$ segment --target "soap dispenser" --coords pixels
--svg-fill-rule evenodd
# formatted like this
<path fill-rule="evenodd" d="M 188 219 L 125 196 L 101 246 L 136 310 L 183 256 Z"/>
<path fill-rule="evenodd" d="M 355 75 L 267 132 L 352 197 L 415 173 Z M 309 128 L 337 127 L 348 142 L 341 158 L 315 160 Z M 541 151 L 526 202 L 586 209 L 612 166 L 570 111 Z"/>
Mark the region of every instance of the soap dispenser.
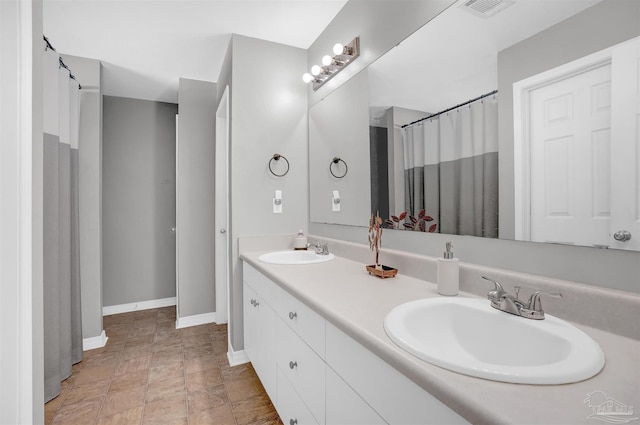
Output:
<path fill-rule="evenodd" d="M 437 258 L 437 285 L 439 294 L 447 296 L 454 296 L 458 294 L 459 284 L 459 259 L 454 257 L 451 250 L 452 246 L 452 242 L 446 242 L 446 249 L 442 257 Z"/>
<path fill-rule="evenodd" d="M 307 248 L 307 238 L 304 234 L 303 230 L 301 229 L 300 229 L 294 238 L 293 247 L 294 245 L 294 250 L 306 250 Z"/>

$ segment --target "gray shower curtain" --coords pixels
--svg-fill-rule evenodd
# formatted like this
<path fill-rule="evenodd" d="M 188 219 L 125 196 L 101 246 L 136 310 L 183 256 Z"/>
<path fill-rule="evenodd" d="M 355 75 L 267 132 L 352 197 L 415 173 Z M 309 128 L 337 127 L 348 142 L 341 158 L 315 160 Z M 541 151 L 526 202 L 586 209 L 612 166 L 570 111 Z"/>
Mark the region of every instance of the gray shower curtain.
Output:
<path fill-rule="evenodd" d="M 45 46 L 43 69 L 44 79 L 44 96 L 43 131 L 44 155 L 43 159 L 44 173 L 44 220 L 43 224 L 44 246 L 44 363 L 45 402 L 59 395 L 61 382 L 70 376 L 72 365 L 82 360 L 82 332 L 81 328 L 78 217 L 78 176 L 79 86 L 71 77 L 69 71 L 61 67 L 58 54 Z"/>
<path fill-rule="evenodd" d="M 439 233 L 491 237 L 498 238 L 498 148 L 497 97 L 493 96 L 485 98 L 425 121 L 404 128 L 403 137 L 405 173 L 405 209 L 415 217 L 421 209 L 425 209 L 425 214 L 433 217 Z"/>

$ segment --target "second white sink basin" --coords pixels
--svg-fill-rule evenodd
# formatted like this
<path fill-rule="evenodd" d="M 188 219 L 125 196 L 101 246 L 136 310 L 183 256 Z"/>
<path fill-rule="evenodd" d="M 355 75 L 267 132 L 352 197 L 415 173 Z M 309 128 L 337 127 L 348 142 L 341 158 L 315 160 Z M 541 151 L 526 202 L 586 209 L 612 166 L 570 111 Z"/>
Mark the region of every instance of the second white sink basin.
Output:
<path fill-rule="evenodd" d="M 335 257 L 333 254 L 321 255 L 311 250 L 290 250 L 286 251 L 277 251 L 264 254 L 258 257 L 258 260 L 266 263 L 275 264 L 293 265 L 304 264 L 309 264 L 326 262 L 334 259 Z"/>
<path fill-rule="evenodd" d="M 439 297 L 414 301 L 396 307 L 385 317 L 384 326 L 389 338 L 406 351 L 425 361 L 459 373 L 496 381 L 530 384 L 562 384 L 581 381 L 596 375 L 604 366 L 604 355 L 600 347 L 591 337 L 567 322 L 547 314 L 545 320 L 531 320 L 505 313 L 492 308 L 487 300 L 467 298 L 443 298 Z"/>

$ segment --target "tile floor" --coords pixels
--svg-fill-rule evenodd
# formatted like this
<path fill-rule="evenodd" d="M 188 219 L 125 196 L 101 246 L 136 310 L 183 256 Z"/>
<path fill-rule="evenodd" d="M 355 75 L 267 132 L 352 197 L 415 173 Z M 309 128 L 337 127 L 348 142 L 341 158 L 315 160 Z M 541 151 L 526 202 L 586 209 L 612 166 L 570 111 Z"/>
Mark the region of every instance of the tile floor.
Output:
<path fill-rule="evenodd" d="M 108 316 L 104 317 L 104 328 L 109 339 L 106 347 L 85 352 L 83 361 L 73 367 L 73 375 L 63 382 L 60 396 L 45 404 L 45 424 L 66 425 L 162 424 L 181 425 L 215 424 L 220 425 L 269 424 L 283 424 L 250 364 L 230 367 L 226 356 L 227 346 L 227 326 L 211 324 L 175 330 L 175 306 Z"/>

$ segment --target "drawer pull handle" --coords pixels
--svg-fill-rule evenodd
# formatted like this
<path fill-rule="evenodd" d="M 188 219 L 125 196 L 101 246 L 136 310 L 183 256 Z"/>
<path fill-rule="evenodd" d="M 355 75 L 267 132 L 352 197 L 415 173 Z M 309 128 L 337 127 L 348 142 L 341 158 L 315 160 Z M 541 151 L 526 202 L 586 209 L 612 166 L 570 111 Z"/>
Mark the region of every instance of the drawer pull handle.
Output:
<path fill-rule="evenodd" d="M 297 368 L 297 362 L 290 361 L 289 364 L 290 369 L 292 369 L 293 370 L 296 366 Z"/>
<path fill-rule="evenodd" d="M 289 316 L 290 320 L 292 320 L 296 318 L 297 316 L 297 312 L 289 312 Z"/>
<path fill-rule="evenodd" d="M 251 299 L 250 301 L 251 305 L 255 306 L 256 301 L 255 299 Z"/>
<path fill-rule="evenodd" d="M 298 421 L 297 419 L 290 419 L 289 424 L 292 425 L 297 425 Z"/>

